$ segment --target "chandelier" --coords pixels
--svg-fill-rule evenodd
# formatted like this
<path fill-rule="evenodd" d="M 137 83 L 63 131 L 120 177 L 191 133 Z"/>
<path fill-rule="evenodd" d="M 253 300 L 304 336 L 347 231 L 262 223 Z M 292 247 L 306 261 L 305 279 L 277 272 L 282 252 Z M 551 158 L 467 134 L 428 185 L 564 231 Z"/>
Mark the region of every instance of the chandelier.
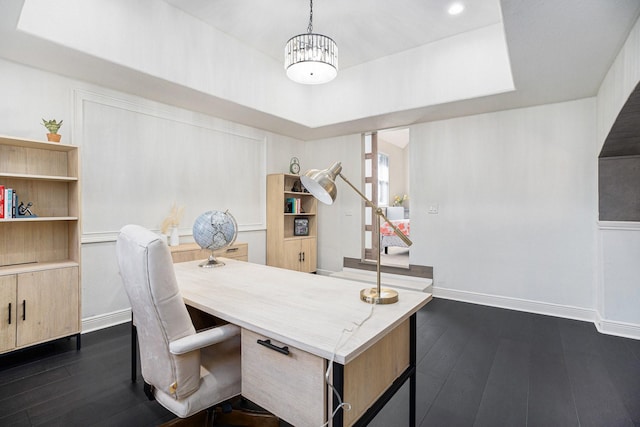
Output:
<path fill-rule="evenodd" d="M 329 37 L 319 34 L 313 34 L 313 0 L 310 0 L 310 15 L 307 33 L 298 35 L 293 37 L 286 43 L 285 50 L 285 68 L 287 76 L 292 80 L 298 83 L 307 84 L 319 84 L 326 83 L 332 80 L 337 76 L 338 68 L 338 49 L 336 43 Z"/>

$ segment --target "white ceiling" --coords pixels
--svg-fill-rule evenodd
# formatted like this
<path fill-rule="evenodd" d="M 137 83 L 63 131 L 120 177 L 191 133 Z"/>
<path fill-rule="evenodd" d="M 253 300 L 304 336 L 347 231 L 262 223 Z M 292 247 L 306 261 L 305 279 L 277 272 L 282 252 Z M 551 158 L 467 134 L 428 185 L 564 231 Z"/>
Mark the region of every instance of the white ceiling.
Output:
<path fill-rule="evenodd" d="M 466 0 L 466 11 L 456 16 L 448 15 L 447 10 L 453 0 L 317 0 L 313 4 L 313 32 L 329 36 L 338 44 L 340 69 L 346 68 L 423 45 L 448 37 L 501 22 L 500 4 L 498 0 Z M 307 32 L 310 5 L 308 0 L 271 0 L 267 1 L 241 0 L 165 0 L 165 1 L 279 61 L 283 61 L 284 47 L 288 39 L 298 34 Z"/>
<path fill-rule="evenodd" d="M 314 31 L 332 37 L 340 48 L 340 67 L 344 77 L 357 74 L 349 71 L 371 64 L 382 65 L 390 56 L 464 33 L 502 22 L 515 90 L 437 104 L 398 107 L 399 102 L 390 102 L 388 111 L 312 127 L 297 119 L 276 113 L 278 98 L 270 107 L 248 99 L 234 100 L 232 90 L 248 82 L 224 81 L 224 92 L 207 92 L 100 55 L 100 46 L 89 46 L 94 52 L 86 52 L 76 46 L 62 44 L 41 34 L 31 34 L 17 30 L 23 4 L 30 4 L 33 12 L 52 4 L 87 11 L 99 18 L 101 10 L 91 10 L 92 3 L 125 14 L 132 8 L 156 7 L 158 0 L 140 0 L 136 2 L 121 0 L 56 0 L 3 0 L 3 12 L 0 16 L 0 57 L 129 93 L 305 140 L 405 126 L 419 122 L 570 100 L 595 96 L 606 73 L 640 14 L 640 0 L 461 0 L 468 7 L 462 15 L 455 17 L 446 15 L 447 0 L 316 0 L 314 4 Z M 279 80 L 283 48 L 288 38 L 307 30 L 309 2 L 304 0 L 164 0 L 169 4 L 240 41 L 248 50 L 266 56 L 274 65 Z M 316 92 L 299 89 L 299 97 L 331 106 L 332 98 L 313 95 L 331 92 L 320 90 Z M 401 78 L 389 78 L 373 83 L 388 93 L 407 84 Z M 71 31 L 58 23 L 59 27 L 48 29 L 52 35 Z M 85 33 L 74 37 L 100 40 Z M 142 47 L 152 54 L 157 46 Z M 359 81 L 344 80 L 354 88 Z M 92 31 L 88 22 L 83 31 Z M 283 85 L 286 78 L 273 84 Z M 149 26 L 140 24 L 140 31 Z M 249 82 L 255 86 L 260 80 Z"/>

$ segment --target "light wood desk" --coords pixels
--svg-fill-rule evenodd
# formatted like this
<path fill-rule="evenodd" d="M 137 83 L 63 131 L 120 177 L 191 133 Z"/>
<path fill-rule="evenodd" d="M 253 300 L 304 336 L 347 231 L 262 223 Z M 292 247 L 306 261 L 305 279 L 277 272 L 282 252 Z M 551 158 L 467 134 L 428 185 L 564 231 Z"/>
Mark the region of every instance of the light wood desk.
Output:
<path fill-rule="evenodd" d="M 198 262 L 187 262 L 174 265 L 177 280 L 185 303 L 241 327 L 242 331 L 242 395 L 294 425 L 318 427 L 326 421 L 338 403 L 324 380 L 329 361 L 333 359 L 332 382 L 344 401 L 351 404 L 351 411 L 340 410 L 333 420 L 333 426 L 366 425 L 404 383 L 410 379 L 410 423 L 415 426 L 416 371 L 416 328 L 415 313 L 431 300 L 431 294 L 399 289 L 399 302 L 391 305 L 370 305 L 360 301 L 359 292 L 366 284 L 227 259 L 224 267 L 209 269 L 198 268 Z M 354 327 L 369 316 L 368 320 L 359 327 Z M 353 332 L 343 334 L 343 330 L 354 328 Z M 339 338 L 341 344 L 336 350 Z"/>

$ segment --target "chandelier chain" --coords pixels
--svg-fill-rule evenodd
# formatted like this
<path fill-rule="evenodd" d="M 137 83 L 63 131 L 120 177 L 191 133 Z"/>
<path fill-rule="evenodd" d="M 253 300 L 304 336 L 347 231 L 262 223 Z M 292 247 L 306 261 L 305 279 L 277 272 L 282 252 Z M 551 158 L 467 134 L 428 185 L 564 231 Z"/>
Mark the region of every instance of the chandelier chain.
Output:
<path fill-rule="evenodd" d="M 310 0 L 310 15 L 308 27 L 307 29 L 308 33 L 312 33 L 313 31 L 313 0 Z"/>

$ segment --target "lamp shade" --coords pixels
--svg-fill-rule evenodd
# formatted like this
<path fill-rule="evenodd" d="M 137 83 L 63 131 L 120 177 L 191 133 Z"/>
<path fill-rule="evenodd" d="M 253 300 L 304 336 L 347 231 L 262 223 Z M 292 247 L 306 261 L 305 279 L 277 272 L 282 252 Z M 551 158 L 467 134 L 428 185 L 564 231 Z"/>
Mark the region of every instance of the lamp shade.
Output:
<path fill-rule="evenodd" d="M 307 84 L 321 84 L 326 83 L 332 80 L 337 76 L 338 68 L 338 50 L 335 42 L 330 38 L 320 34 L 309 33 L 295 36 L 288 41 L 285 47 L 285 67 L 287 76 L 292 80 L 298 83 Z"/>
<path fill-rule="evenodd" d="M 342 167 L 340 162 L 336 162 L 327 169 L 322 170 L 312 169 L 304 173 L 300 178 L 302 185 L 317 199 L 323 203 L 330 205 L 335 201 L 337 194 L 337 189 L 335 181 L 336 177 L 340 174 Z"/>

